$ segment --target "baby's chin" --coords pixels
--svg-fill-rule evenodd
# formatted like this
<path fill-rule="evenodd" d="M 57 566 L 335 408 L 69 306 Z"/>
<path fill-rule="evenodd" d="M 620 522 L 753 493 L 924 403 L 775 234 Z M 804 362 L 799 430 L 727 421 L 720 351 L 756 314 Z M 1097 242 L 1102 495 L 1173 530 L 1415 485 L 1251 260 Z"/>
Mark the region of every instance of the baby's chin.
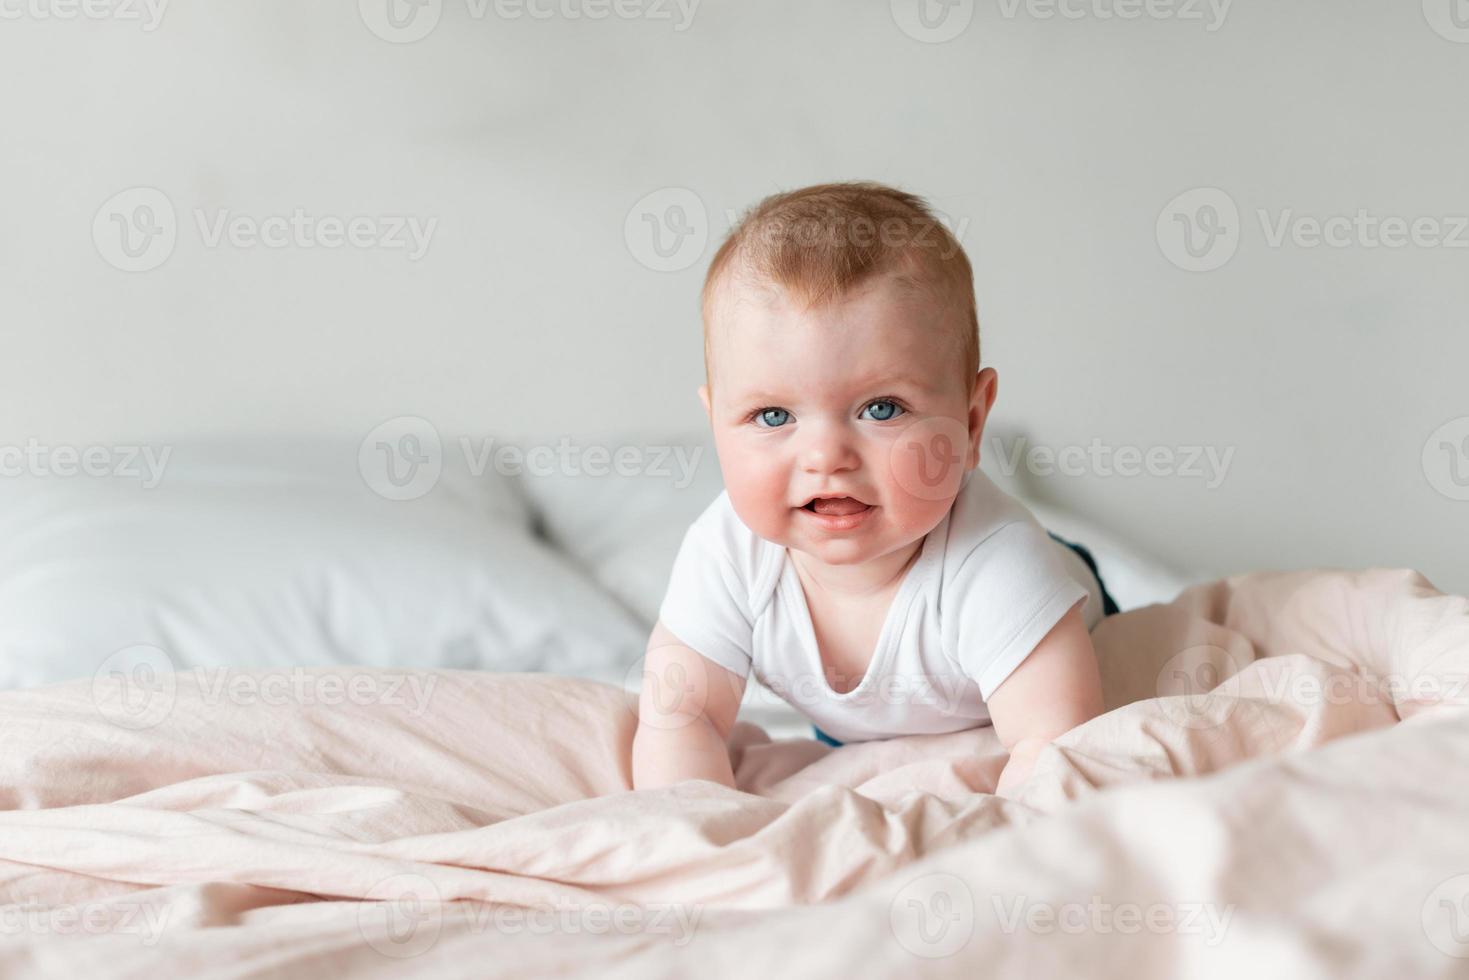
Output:
<path fill-rule="evenodd" d="M 829 566 L 858 566 L 868 563 L 882 555 L 869 552 L 865 549 L 854 549 L 850 547 L 831 547 L 811 548 L 792 543 L 785 546 L 791 551 L 805 555 L 813 560 Z"/>
<path fill-rule="evenodd" d="M 798 514 L 790 524 L 779 528 L 751 528 L 756 535 L 771 543 L 802 554 L 829 565 L 858 565 L 879 557 L 891 548 L 877 548 L 872 540 L 865 541 L 855 537 L 834 537 L 824 541 L 815 541 L 798 533 L 792 525 L 799 519 Z"/>
<path fill-rule="evenodd" d="M 834 536 L 825 540 L 814 540 L 794 535 L 785 536 L 777 543 L 827 565 L 836 566 L 856 566 L 870 562 L 909 546 L 923 538 L 922 534 L 909 535 L 905 534 L 895 539 L 886 535 L 880 540 L 873 538 Z"/>

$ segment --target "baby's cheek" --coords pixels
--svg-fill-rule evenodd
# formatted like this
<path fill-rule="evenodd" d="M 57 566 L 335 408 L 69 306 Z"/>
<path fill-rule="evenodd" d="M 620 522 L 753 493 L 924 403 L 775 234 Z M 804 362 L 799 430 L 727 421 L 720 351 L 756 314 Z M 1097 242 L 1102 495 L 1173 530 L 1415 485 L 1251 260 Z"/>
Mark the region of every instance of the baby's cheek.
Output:
<path fill-rule="evenodd" d="M 965 455 L 967 444 L 962 427 L 950 419 L 931 418 L 908 427 L 892 443 L 886 460 L 890 517 L 898 524 L 919 534 L 927 533 L 948 510 L 959 490 L 965 471 Z"/>
<path fill-rule="evenodd" d="M 788 506 L 786 502 L 788 491 L 784 474 L 778 469 L 760 466 L 754 463 L 743 464 L 731 461 L 722 463 L 725 485 L 736 513 L 751 531 L 768 540 L 777 540 L 784 535 L 789 521 Z"/>
<path fill-rule="evenodd" d="M 900 530 L 903 537 L 910 540 L 923 536 L 933 529 L 948 512 L 952 505 L 952 499 L 936 501 L 923 498 L 902 497 L 895 506 L 890 507 L 888 516 L 891 523 Z"/>

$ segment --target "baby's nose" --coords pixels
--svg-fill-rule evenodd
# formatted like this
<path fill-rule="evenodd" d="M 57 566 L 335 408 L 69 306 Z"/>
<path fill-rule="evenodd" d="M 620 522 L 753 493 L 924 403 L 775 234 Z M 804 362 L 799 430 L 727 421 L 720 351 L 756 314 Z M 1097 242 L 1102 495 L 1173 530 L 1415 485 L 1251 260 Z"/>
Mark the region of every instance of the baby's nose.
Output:
<path fill-rule="evenodd" d="M 860 456 L 852 439 L 845 433 L 833 427 L 828 427 L 810 435 L 801 452 L 801 465 L 808 472 L 816 473 L 855 469 L 860 464 Z"/>

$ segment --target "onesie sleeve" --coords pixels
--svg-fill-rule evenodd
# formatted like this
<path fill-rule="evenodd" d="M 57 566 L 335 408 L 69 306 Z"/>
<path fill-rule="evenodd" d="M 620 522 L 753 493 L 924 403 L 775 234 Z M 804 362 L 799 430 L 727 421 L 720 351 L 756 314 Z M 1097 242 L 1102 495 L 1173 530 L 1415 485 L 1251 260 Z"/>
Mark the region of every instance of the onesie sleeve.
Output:
<path fill-rule="evenodd" d="M 1070 608 L 1089 596 L 1088 590 L 1070 575 L 1051 537 L 1038 525 L 1028 521 L 1009 522 L 985 538 L 967 556 L 948 585 L 944 621 L 954 657 L 979 688 L 986 702 Z"/>
<path fill-rule="evenodd" d="M 682 642 L 706 658 L 743 678 L 748 676 L 752 661 L 753 622 L 749 609 L 749 587 L 718 538 L 716 527 L 701 519 L 691 525 L 684 537 L 674 563 L 669 583 L 659 610 L 659 620 Z"/>

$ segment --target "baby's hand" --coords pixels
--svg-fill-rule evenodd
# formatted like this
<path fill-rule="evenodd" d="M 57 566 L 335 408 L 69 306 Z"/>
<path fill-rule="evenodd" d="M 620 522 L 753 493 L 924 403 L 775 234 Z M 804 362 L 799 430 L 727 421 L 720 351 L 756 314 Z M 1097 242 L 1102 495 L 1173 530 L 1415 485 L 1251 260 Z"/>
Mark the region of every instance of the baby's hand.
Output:
<path fill-rule="evenodd" d="M 986 701 L 998 737 L 1010 753 L 1010 758 L 997 783 L 996 794 L 1011 797 L 1028 778 L 1038 753 L 1053 739 L 1103 712 L 1100 678 L 1095 653 L 1082 615 L 1080 602 L 1068 611 Z"/>
<path fill-rule="evenodd" d="M 1011 798 L 1016 797 L 1020 789 L 1030 777 L 1037 757 L 1044 748 L 1050 744 L 1048 740 L 1040 739 L 1025 739 L 1011 747 L 1009 758 L 997 781 L 995 795 Z"/>

